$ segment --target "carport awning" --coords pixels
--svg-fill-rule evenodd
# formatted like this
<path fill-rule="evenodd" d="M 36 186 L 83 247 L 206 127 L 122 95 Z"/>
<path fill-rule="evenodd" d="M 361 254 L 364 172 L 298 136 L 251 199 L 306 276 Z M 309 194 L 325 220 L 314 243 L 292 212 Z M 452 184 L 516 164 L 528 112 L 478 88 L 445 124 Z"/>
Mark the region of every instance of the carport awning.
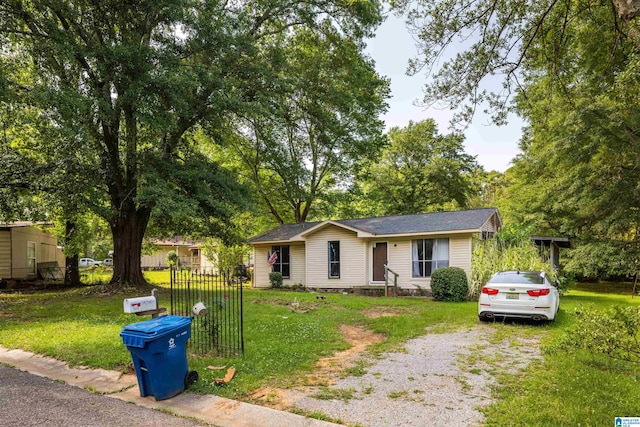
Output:
<path fill-rule="evenodd" d="M 552 237 L 532 236 L 531 239 L 536 245 L 540 246 L 544 245 L 545 246 L 550 246 L 554 242 L 558 247 L 563 248 L 571 248 L 572 246 L 571 239 L 564 237 Z"/>

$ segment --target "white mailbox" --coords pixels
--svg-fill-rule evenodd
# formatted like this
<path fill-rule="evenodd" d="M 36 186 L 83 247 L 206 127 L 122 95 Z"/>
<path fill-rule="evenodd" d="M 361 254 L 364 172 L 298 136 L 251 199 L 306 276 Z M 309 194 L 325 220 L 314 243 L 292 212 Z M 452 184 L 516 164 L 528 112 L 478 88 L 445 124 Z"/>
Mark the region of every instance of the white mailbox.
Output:
<path fill-rule="evenodd" d="M 124 300 L 124 313 L 135 313 L 157 309 L 157 299 L 153 296 L 144 296 L 146 297 L 130 298 Z"/>

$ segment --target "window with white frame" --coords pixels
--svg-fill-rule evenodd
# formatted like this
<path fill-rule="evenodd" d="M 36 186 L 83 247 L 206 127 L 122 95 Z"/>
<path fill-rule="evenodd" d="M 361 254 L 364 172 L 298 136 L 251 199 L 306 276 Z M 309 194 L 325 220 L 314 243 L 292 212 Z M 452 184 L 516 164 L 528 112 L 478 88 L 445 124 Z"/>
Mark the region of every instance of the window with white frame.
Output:
<path fill-rule="evenodd" d="M 276 258 L 275 262 L 272 266 L 272 272 L 280 272 L 283 278 L 290 278 L 290 247 L 287 245 L 282 245 L 280 246 L 272 246 L 272 250 L 271 254 L 276 254 Z"/>
<path fill-rule="evenodd" d="M 439 268 L 449 266 L 449 238 L 440 238 L 438 239 L 421 239 L 412 241 L 412 277 L 430 277 L 433 271 Z"/>
<path fill-rule="evenodd" d="M 328 241 L 328 278 L 340 278 L 340 241 Z"/>
<path fill-rule="evenodd" d="M 34 275 L 36 274 L 36 242 L 27 241 L 27 274 Z"/>

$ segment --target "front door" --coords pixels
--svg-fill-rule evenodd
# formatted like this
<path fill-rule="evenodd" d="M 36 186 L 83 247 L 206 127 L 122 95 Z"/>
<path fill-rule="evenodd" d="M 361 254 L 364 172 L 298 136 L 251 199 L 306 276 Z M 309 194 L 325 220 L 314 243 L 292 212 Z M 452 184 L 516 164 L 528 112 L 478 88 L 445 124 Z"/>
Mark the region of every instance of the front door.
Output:
<path fill-rule="evenodd" d="M 387 242 L 379 242 L 374 245 L 373 251 L 373 282 L 384 282 L 385 278 L 385 272 L 384 265 L 387 264 Z"/>

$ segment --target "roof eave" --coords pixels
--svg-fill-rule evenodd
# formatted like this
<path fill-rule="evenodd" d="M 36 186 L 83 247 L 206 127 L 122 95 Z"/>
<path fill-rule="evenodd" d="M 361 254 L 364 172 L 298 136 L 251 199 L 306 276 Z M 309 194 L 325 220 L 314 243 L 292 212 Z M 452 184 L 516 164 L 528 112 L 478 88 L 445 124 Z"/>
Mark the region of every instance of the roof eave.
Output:
<path fill-rule="evenodd" d="M 482 229 L 477 229 L 446 230 L 426 231 L 407 233 L 386 234 L 372 235 L 372 237 L 379 238 L 388 238 L 405 237 L 428 236 L 439 235 L 462 234 L 467 234 L 480 233 Z"/>
<path fill-rule="evenodd" d="M 264 240 L 256 241 L 248 241 L 248 243 L 254 245 L 269 244 L 273 244 L 292 243 L 301 242 L 305 241 L 305 239 L 299 238 L 295 235 L 293 238 L 287 239 Z"/>
<path fill-rule="evenodd" d="M 308 229 L 298 234 L 303 240 L 306 236 L 315 232 L 330 225 L 333 225 L 346 230 L 356 233 L 358 237 L 371 237 L 376 235 L 354 227 L 348 226 L 339 222 L 331 220 L 327 220 L 320 223 L 315 226 Z"/>

